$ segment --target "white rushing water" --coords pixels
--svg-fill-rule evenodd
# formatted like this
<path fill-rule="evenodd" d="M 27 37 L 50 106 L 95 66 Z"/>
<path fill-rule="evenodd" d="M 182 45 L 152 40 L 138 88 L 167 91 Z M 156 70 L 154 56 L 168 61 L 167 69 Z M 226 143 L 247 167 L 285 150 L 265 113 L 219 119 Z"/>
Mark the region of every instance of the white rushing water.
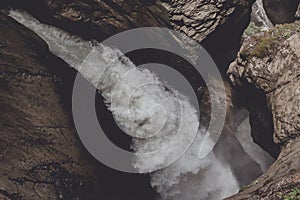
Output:
<path fill-rule="evenodd" d="M 167 91 L 162 83 L 157 76 L 146 69 L 137 68 L 134 64 L 117 49 L 114 49 L 95 42 L 92 43 L 71 35 L 57 28 L 42 24 L 28 14 L 11 11 L 9 15 L 35 32 L 48 43 L 51 52 L 66 61 L 69 65 L 77 70 L 86 79 L 101 91 L 101 95 L 105 98 L 106 104 L 113 115 L 115 120 L 122 129 L 128 134 L 134 137 L 132 146 L 135 151 L 142 154 L 136 154 L 136 159 L 133 165 L 141 172 L 153 171 L 163 166 L 167 165 L 180 156 L 197 133 L 199 122 L 196 109 L 192 107 L 187 98 L 180 94 L 175 90 Z M 154 157 L 149 152 L 156 152 Z"/>
<path fill-rule="evenodd" d="M 151 183 L 161 195 L 161 199 L 176 200 L 217 200 L 222 199 L 238 192 L 239 188 L 239 185 L 227 163 L 223 163 L 216 158 L 212 151 L 206 158 L 201 160 L 196 157 L 198 156 L 200 141 L 204 138 L 200 138 L 203 134 L 199 133 L 197 138 L 191 148 L 178 160 L 173 164 L 168 167 L 153 173 L 151 177 Z M 199 130 L 200 132 L 205 130 Z"/>
<path fill-rule="evenodd" d="M 118 124 L 126 133 L 136 137 L 133 141 L 132 148 L 137 152 L 149 152 L 158 150 L 163 146 L 170 143 L 178 132 L 179 136 L 170 148 L 164 149 L 155 158 L 145 154 L 138 154 L 133 164 L 140 172 L 150 171 L 158 168 L 171 161 L 186 145 L 194 130 L 198 130 L 199 122 L 195 108 L 190 104 L 188 99 L 174 90 L 166 90 L 158 76 L 146 69 L 138 68 L 116 48 L 108 47 L 99 43 L 86 41 L 76 36 L 71 35 L 57 28 L 40 23 L 28 14 L 16 11 L 10 11 L 10 16 L 36 33 L 48 44 L 51 52 L 64 60 L 72 67 L 82 74 L 82 76 L 99 89 L 115 119 Z M 215 200 L 222 199 L 239 191 L 239 185 L 231 170 L 229 165 L 218 160 L 212 151 L 205 159 L 199 159 L 199 147 L 205 130 L 199 130 L 196 139 L 192 146 L 181 158 L 171 165 L 158 171 L 151 173 L 151 184 L 161 195 L 161 199 L 176 200 L 193 200 L 210 199 Z M 265 168 L 264 164 L 260 164 Z"/>

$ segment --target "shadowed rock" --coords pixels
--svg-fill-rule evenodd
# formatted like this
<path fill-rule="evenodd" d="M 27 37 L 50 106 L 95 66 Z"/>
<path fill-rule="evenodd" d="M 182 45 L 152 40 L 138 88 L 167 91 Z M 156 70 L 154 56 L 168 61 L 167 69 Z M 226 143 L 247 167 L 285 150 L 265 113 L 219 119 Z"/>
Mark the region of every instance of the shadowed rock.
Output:
<path fill-rule="evenodd" d="M 299 0 L 263 0 L 264 6 L 265 9 L 269 17 L 269 18 L 273 24 L 279 24 L 290 23 L 294 21 L 295 21 L 295 14 L 297 10 L 297 8 L 299 4 Z"/>

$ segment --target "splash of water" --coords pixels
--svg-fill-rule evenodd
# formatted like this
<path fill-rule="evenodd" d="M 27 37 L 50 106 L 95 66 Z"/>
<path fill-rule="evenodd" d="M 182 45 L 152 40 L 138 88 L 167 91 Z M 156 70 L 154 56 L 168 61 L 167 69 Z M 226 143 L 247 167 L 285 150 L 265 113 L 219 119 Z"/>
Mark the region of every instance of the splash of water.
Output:
<path fill-rule="evenodd" d="M 48 43 L 51 52 L 66 61 L 69 65 L 77 70 L 86 79 L 101 91 L 101 95 L 105 98 L 106 104 L 120 127 L 128 134 L 134 137 L 132 147 L 137 152 L 135 162 L 132 164 L 141 172 L 153 171 L 175 160 L 189 144 L 194 137 L 199 125 L 199 121 L 197 116 L 197 112 L 191 105 L 188 99 L 171 88 L 167 91 L 157 76 L 146 69 L 137 68 L 134 64 L 117 49 L 108 47 L 96 42 L 92 43 L 71 35 L 57 28 L 39 23 L 37 20 L 27 14 L 18 12 L 11 11 L 10 15 L 21 23 L 32 30 Z M 150 152 L 159 151 L 154 158 Z"/>

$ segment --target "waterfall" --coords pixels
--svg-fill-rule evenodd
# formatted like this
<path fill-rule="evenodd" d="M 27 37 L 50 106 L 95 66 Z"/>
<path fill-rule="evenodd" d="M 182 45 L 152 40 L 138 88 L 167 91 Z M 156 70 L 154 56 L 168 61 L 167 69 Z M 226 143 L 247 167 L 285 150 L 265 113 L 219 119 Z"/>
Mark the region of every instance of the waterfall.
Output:
<path fill-rule="evenodd" d="M 174 90 L 170 91 L 166 90 L 163 84 L 155 74 L 146 69 L 138 68 L 116 48 L 108 47 L 96 42 L 85 41 L 78 37 L 69 34 L 57 28 L 42 24 L 28 14 L 11 11 L 9 15 L 36 33 L 48 43 L 51 52 L 66 61 L 70 66 L 74 68 L 87 80 L 96 88 L 100 90 L 108 108 L 113 114 L 115 120 L 125 133 L 134 137 L 132 147 L 137 152 L 135 162 L 132 164 L 141 172 L 153 171 L 165 165 L 176 159 L 182 152 L 190 141 L 194 139 L 199 125 L 199 121 L 196 110 L 190 103 L 188 99 Z M 160 152 L 155 154 L 147 153 L 143 154 L 143 152 L 153 152 L 158 151 Z M 169 148 L 161 148 L 166 146 Z"/>
<path fill-rule="evenodd" d="M 137 67 L 116 48 L 105 46 L 101 43 L 86 41 L 55 27 L 43 24 L 24 12 L 10 11 L 10 16 L 40 36 L 48 45 L 51 52 L 61 58 L 77 71 L 96 88 L 100 91 L 105 100 L 107 107 L 112 113 L 118 125 L 128 134 L 134 137 L 132 147 L 137 152 L 143 152 L 154 151 L 170 142 L 179 130 L 180 135 L 170 148 L 164 150 L 154 157 L 144 154 L 137 154 L 132 165 L 141 172 L 153 171 L 176 157 L 178 152 L 182 150 L 192 135 L 193 131 L 198 129 L 199 121 L 196 111 L 187 98 L 174 89 L 166 90 L 164 85 L 157 75 L 146 69 Z M 222 199 L 239 191 L 239 184 L 233 174 L 229 164 L 217 159 L 212 151 L 205 159 L 199 159 L 199 147 L 206 131 L 200 128 L 192 145 L 177 161 L 166 167 L 150 174 L 152 185 L 160 195 L 160 199 L 177 200 L 210 200 Z M 134 109 L 127 113 L 129 99 Z M 181 116 L 182 120 L 180 127 L 178 127 L 178 116 Z M 150 135 L 154 137 L 145 138 Z M 157 131 L 161 134 L 156 135 Z"/>

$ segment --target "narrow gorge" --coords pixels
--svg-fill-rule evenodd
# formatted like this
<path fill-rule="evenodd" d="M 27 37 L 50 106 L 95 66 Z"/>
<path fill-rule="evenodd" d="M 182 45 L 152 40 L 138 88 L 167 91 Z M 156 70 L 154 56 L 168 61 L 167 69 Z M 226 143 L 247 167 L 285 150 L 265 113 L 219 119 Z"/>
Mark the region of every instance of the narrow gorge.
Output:
<path fill-rule="evenodd" d="M 278 1 L 257 0 L 177 1 L 169 0 L 155 1 L 133 0 L 123 1 L 115 0 L 61 1 L 51 0 L 5 1 L 0 2 L 0 65 L 1 69 L 0 78 L 0 120 L 2 137 L 0 141 L 0 199 L 147 199 L 176 200 L 261 199 L 300 199 L 299 123 L 300 111 L 299 81 L 300 65 L 300 26 L 297 15 L 299 1 Z M 213 90 L 203 75 L 194 70 L 193 64 L 181 56 L 165 51 L 148 48 L 128 53 L 106 43 L 111 37 L 124 31 L 148 27 L 145 35 L 164 46 L 182 48 L 189 44 L 189 48 L 185 49 L 191 61 L 198 59 L 197 45 L 201 45 L 220 73 L 220 80 L 212 79 Z M 130 160 L 120 156 L 116 161 L 130 164 L 135 174 L 111 168 L 105 163 L 101 163 L 86 145 L 79 133 L 75 112 L 83 116 L 85 112 L 95 112 L 94 119 L 83 117 L 79 120 L 97 121 L 105 131 L 106 137 L 116 146 L 131 153 Z M 91 109 L 84 105 L 74 112 L 74 95 L 78 72 L 87 90 L 94 91 Z M 220 117 L 224 108 L 224 126 L 220 132 L 210 131 L 210 122 Z M 161 33 L 151 32 L 151 27 L 166 28 L 181 32 L 172 34 L 170 39 Z M 83 99 L 87 92 L 80 90 L 76 98 Z M 138 43 L 139 37 L 123 42 Z M 167 70 L 157 63 L 172 67 Z"/>

